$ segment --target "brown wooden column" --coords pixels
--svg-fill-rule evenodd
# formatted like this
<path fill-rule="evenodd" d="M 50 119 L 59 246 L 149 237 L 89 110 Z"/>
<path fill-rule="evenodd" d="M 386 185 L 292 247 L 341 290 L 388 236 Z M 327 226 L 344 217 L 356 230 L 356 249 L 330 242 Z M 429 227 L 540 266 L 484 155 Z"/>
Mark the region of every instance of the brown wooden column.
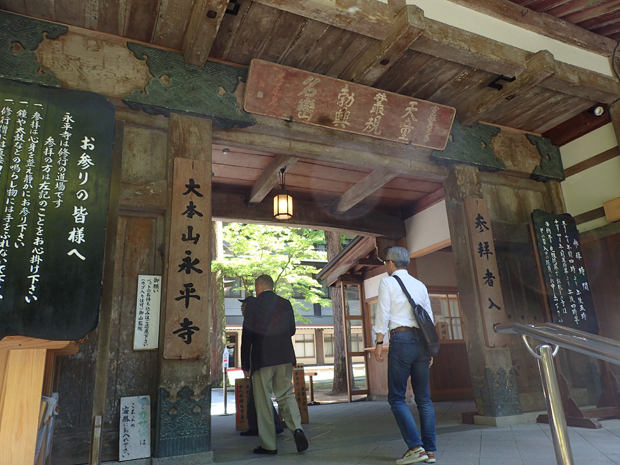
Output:
<path fill-rule="evenodd" d="M 477 168 L 463 165 L 452 165 L 449 170 L 449 174 L 444 184 L 445 197 L 454 257 L 456 274 L 463 319 L 463 323 L 475 398 L 479 414 L 490 417 L 498 417 L 522 414 L 521 405 L 509 348 L 489 348 L 484 326 L 488 323 L 485 319 L 486 308 L 482 308 L 480 296 L 481 285 L 476 278 L 476 257 L 471 248 L 464 200 L 468 197 L 483 199 L 482 191 Z M 495 255 L 489 259 L 496 260 Z"/>
<path fill-rule="evenodd" d="M 180 257 L 170 257 L 170 244 L 180 241 L 177 229 L 179 218 L 173 218 L 174 170 L 187 165 L 186 160 L 206 161 L 207 167 L 200 167 L 206 173 L 194 182 L 200 185 L 200 192 L 203 196 L 200 212 L 209 220 L 209 227 L 200 230 L 200 245 L 192 244 L 193 258 L 199 256 L 201 273 L 191 274 L 191 280 L 197 288 L 206 286 L 207 292 L 197 301 L 192 299 L 191 304 L 200 303 L 200 312 L 206 313 L 207 327 L 200 327 L 201 338 L 196 339 L 207 346 L 201 348 L 196 358 L 188 359 L 175 353 L 168 341 L 174 338 L 168 317 L 183 310 L 173 306 L 175 292 L 167 288 L 169 278 L 165 279 L 161 322 L 159 383 L 157 404 L 154 464 L 172 463 L 166 457 L 179 457 L 174 459 L 175 464 L 206 462 L 212 457 L 210 426 L 211 383 L 210 368 L 210 335 L 211 309 L 209 292 L 211 256 L 210 246 L 211 226 L 211 141 L 212 129 L 211 120 L 176 114 L 171 114 L 169 122 L 168 157 L 168 173 L 169 187 L 166 216 L 166 255 L 164 276 L 172 275 L 170 270 L 179 270 Z M 176 358 L 171 358 L 169 354 L 174 354 Z"/>

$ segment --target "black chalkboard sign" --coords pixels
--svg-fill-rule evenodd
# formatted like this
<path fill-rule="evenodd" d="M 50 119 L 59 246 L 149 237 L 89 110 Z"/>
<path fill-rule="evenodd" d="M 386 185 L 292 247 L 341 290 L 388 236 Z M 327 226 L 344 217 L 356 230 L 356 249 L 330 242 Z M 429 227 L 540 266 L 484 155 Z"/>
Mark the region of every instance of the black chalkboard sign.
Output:
<path fill-rule="evenodd" d="M 532 215 L 538 252 L 546 288 L 546 292 L 553 323 L 589 332 L 598 335 L 599 328 L 591 292 L 588 281 L 578 233 L 575 220 L 570 214 L 553 215 L 541 210 L 535 210 Z"/>
<path fill-rule="evenodd" d="M 100 95 L 76 90 L 50 89 L 0 79 L 0 339 L 10 334 L 55 340 L 73 340 L 81 338 L 96 327 L 98 321 L 109 193 L 115 113 L 114 106 Z"/>

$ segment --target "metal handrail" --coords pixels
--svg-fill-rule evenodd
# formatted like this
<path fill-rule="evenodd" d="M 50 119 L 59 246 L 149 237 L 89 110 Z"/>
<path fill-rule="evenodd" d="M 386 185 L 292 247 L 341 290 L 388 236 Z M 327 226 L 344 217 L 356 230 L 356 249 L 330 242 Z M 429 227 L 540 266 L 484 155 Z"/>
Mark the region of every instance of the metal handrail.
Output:
<path fill-rule="evenodd" d="M 546 323 L 539 325 L 531 325 L 519 323 L 512 323 L 508 324 L 497 324 L 494 328 L 497 333 L 514 334 L 522 334 L 552 344 L 603 360 L 620 365 L 620 342 L 615 340 L 551 323 Z"/>
<path fill-rule="evenodd" d="M 615 340 L 558 325 L 549 323 L 534 326 L 520 323 L 511 323 L 509 324 L 496 324 L 494 328 L 495 332 L 507 334 L 521 334 L 528 351 L 537 359 L 541 376 L 555 452 L 557 465 L 573 465 L 573 459 L 568 436 L 566 420 L 556 373 L 552 358 L 557 354 L 558 346 L 603 360 L 620 365 L 620 342 Z M 525 336 L 528 336 L 544 342 L 537 346 L 538 354 L 531 348 Z M 555 350 L 548 344 L 555 344 Z"/>

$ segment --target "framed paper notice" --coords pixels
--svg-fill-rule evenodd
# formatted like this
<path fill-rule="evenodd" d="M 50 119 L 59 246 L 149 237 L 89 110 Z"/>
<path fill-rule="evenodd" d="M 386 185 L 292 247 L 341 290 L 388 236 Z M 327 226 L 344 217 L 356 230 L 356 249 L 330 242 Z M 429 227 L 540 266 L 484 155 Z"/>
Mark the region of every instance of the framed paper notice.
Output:
<path fill-rule="evenodd" d="M 155 275 L 139 275 L 138 278 L 135 329 L 134 340 L 134 350 L 149 350 L 158 348 L 161 299 L 161 276 Z"/>

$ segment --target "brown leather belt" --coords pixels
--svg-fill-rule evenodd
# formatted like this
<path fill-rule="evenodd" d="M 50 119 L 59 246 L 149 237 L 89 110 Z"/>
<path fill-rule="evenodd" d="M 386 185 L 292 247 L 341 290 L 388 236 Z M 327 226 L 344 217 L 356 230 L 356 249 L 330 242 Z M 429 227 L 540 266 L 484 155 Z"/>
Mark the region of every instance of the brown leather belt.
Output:
<path fill-rule="evenodd" d="M 415 332 L 419 330 L 417 327 L 408 327 L 402 326 L 400 327 L 399 327 L 392 329 L 389 331 L 390 335 L 394 335 L 394 334 L 399 332 L 408 331 Z"/>

